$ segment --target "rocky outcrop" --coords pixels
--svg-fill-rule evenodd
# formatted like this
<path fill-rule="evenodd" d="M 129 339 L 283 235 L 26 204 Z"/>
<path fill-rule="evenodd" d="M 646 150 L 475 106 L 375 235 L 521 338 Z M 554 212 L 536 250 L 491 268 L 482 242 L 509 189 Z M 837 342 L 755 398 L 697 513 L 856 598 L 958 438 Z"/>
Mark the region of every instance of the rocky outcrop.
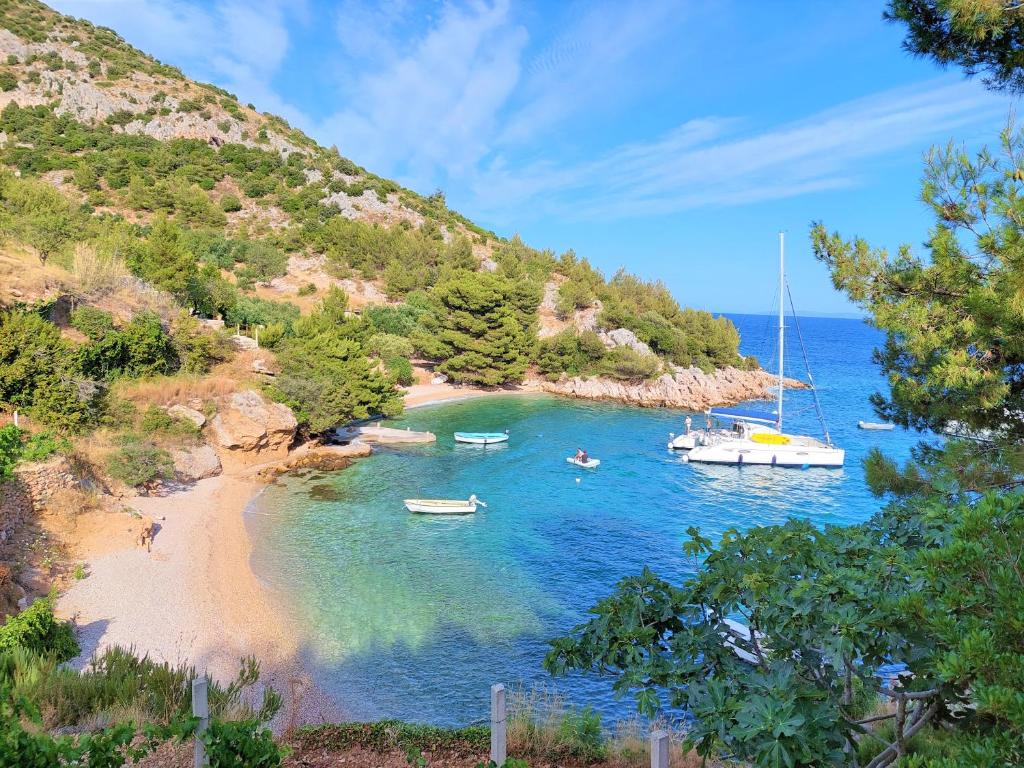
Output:
<path fill-rule="evenodd" d="M 167 408 L 167 414 L 173 418 L 190 421 L 200 430 L 206 423 L 206 418 L 204 414 L 197 410 L 180 404 L 175 404 Z"/>
<path fill-rule="evenodd" d="M 601 378 L 572 377 L 555 382 L 541 381 L 539 385 L 542 391 L 581 399 L 608 400 L 646 407 L 666 407 L 700 411 L 714 406 L 734 404 L 746 400 L 771 397 L 770 388 L 777 384 L 776 377 L 763 370 L 747 371 L 729 367 L 706 373 L 697 368 L 678 368 L 655 379 L 641 382 L 625 382 Z M 806 385 L 794 380 L 787 380 L 787 385 L 801 388 Z"/>
<path fill-rule="evenodd" d="M 601 339 L 607 348 L 613 348 L 621 346 L 627 346 L 642 355 L 649 355 L 653 354 L 649 346 L 638 338 L 634 332 L 624 328 L 619 328 L 601 334 Z"/>
<path fill-rule="evenodd" d="M 349 467 L 353 459 L 371 455 L 372 449 L 370 445 L 362 442 L 355 442 L 348 445 L 316 445 L 308 444 L 299 448 L 280 463 L 261 469 L 257 475 L 266 480 L 271 480 L 287 472 L 304 469 L 311 469 L 321 471 L 335 471 Z"/>
<path fill-rule="evenodd" d="M 220 459 L 212 446 L 206 444 L 197 447 L 177 450 L 172 453 L 176 478 L 183 482 L 193 482 L 220 474 L 222 470 Z"/>
<path fill-rule="evenodd" d="M 289 408 L 281 404 L 270 402 L 254 390 L 245 390 L 228 395 L 220 401 L 218 414 L 211 420 L 209 432 L 222 458 L 229 457 L 249 463 L 256 458 L 267 460 L 285 457 L 295 436 L 297 421 Z"/>

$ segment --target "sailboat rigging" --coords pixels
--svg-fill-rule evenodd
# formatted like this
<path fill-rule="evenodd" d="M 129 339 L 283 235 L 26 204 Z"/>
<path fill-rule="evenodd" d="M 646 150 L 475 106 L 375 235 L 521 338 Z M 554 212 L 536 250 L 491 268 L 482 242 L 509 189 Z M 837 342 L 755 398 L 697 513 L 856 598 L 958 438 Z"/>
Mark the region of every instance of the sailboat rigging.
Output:
<path fill-rule="evenodd" d="M 742 465 L 761 465 L 791 467 L 842 467 L 846 451 L 833 445 L 830 438 L 808 365 L 808 377 L 814 397 L 815 408 L 822 425 L 824 441 L 808 436 L 783 433 L 785 312 L 785 298 L 788 294 L 792 305 L 792 299 L 785 282 L 784 233 L 779 233 L 778 381 L 775 414 L 758 414 L 738 409 L 712 409 L 708 414 L 710 418 L 732 423 L 731 429 L 708 430 L 694 440 L 695 444 L 686 457 L 688 461 L 700 463 Z M 808 358 L 794 310 L 794 322 L 806 364 Z"/>

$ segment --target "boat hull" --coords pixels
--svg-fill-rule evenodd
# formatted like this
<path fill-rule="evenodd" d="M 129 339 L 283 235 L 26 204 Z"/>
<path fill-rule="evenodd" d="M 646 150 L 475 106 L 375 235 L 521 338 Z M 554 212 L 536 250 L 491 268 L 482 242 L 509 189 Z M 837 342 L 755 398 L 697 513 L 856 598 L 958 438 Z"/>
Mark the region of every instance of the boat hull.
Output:
<path fill-rule="evenodd" d="M 672 450 L 690 450 L 696 447 L 698 443 L 697 438 L 698 432 L 692 432 L 674 436 L 668 443 L 668 448 Z"/>
<path fill-rule="evenodd" d="M 826 446 L 803 446 L 748 443 L 744 442 L 741 446 L 734 443 L 722 443 L 715 445 L 699 446 L 690 451 L 687 457 L 689 462 L 743 466 L 748 465 L 802 468 L 807 467 L 820 467 L 839 468 L 843 466 L 845 458 L 845 450 Z"/>
<path fill-rule="evenodd" d="M 572 457 L 566 457 L 567 464 L 568 463 L 581 468 L 592 469 L 598 467 L 601 462 L 597 459 L 591 459 L 586 462 L 580 461 Z"/>
<path fill-rule="evenodd" d="M 506 442 L 509 438 L 508 434 L 502 433 L 467 433 L 455 432 L 454 436 L 455 442 L 470 444 L 481 444 L 485 445 Z"/>
<path fill-rule="evenodd" d="M 863 430 L 886 431 L 892 431 L 895 425 L 887 423 L 878 423 L 859 421 L 858 423 L 858 427 Z"/>
<path fill-rule="evenodd" d="M 404 504 L 409 512 L 420 514 L 445 515 L 464 515 L 476 513 L 477 504 L 466 501 L 448 500 L 414 499 L 405 499 Z"/>

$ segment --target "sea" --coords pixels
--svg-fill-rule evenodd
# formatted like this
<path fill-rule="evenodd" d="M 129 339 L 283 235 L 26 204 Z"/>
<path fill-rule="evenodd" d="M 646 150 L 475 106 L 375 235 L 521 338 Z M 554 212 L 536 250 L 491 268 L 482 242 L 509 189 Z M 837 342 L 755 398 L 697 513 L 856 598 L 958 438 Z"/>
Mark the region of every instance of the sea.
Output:
<path fill-rule="evenodd" d="M 649 567 L 662 577 L 680 583 L 694 567 L 681 548 L 691 525 L 715 540 L 729 529 L 780 523 L 793 516 L 819 525 L 856 523 L 870 517 L 882 504 L 866 487 L 861 460 L 875 447 L 902 461 L 922 436 L 900 430 L 882 432 L 858 430 L 857 420 L 876 420 L 868 396 L 888 387 L 871 358 L 883 336 L 861 320 L 810 317 L 787 321 L 786 372 L 805 380 L 805 351 L 833 442 L 847 451 L 843 469 L 785 469 L 691 465 L 666 448 L 670 433 L 683 430 L 684 411 L 638 408 L 536 395 L 497 396 L 418 408 L 391 425 L 437 433 L 437 444 L 385 448 L 340 472 L 291 474 L 268 488 L 248 509 L 246 521 L 254 544 L 253 570 L 289 610 L 303 644 L 303 661 L 318 682 L 353 720 L 392 718 L 449 726 L 473 723 L 488 716 L 490 686 L 497 681 L 524 691 L 543 691 L 573 706 L 595 708 L 608 725 L 636 714 L 632 700 L 615 697 L 608 678 L 578 674 L 553 680 L 541 666 L 550 641 L 588 618 L 588 609 L 612 591 L 618 581 Z M 741 332 L 741 353 L 757 355 L 766 368 L 775 369 L 777 318 L 757 315 L 729 315 Z M 452 518 L 411 515 L 401 501 L 411 497 L 467 498 L 472 493 L 489 505 L 474 515 Z M 786 432 L 821 435 L 811 391 L 790 390 L 785 399 Z M 506 431 L 511 435 L 506 444 L 483 446 L 454 444 L 453 431 Z M 580 447 L 602 462 L 596 470 L 577 469 L 564 461 Z"/>

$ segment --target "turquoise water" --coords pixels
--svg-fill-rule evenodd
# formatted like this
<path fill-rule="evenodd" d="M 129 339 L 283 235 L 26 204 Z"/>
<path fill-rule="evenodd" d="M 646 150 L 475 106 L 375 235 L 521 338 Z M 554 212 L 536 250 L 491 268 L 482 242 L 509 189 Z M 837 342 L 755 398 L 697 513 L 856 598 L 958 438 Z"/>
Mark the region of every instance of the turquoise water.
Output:
<path fill-rule="evenodd" d="M 685 464 L 665 447 L 669 432 L 680 430 L 684 414 L 538 396 L 500 397 L 414 409 L 401 424 L 437 433 L 437 445 L 385 449 L 341 472 L 294 475 L 267 489 L 249 513 L 256 572 L 286 597 L 306 638 L 306 661 L 351 718 L 393 717 L 442 724 L 461 724 L 486 716 L 490 683 L 552 684 L 540 667 L 548 640 L 584 619 L 586 610 L 624 576 L 637 573 L 646 564 L 665 577 L 678 580 L 689 571 L 680 548 L 687 526 L 696 525 L 713 537 L 728 528 L 779 522 L 794 515 L 824 524 L 860 521 L 879 507 L 864 486 L 860 460 L 871 446 L 881 445 L 897 456 L 906 456 L 914 435 L 858 431 L 856 420 L 874 418 L 866 397 L 882 384 L 869 359 L 878 334 L 857 321 L 808 319 L 801 321 L 834 441 L 848 450 L 844 470 L 711 467 Z M 609 720 L 631 714 L 630 702 L 614 700 L 606 680 L 577 676 L 554 683 L 570 700 L 596 706 Z M 472 517 L 436 518 L 407 514 L 401 500 L 410 497 L 466 497 L 473 492 L 490 505 Z M 767 317 L 737 316 L 746 351 L 770 360 L 773 331 Z M 817 430 L 809 393 L 787 395 L 787 431 Z M 509 429 L 511 441 L 497 446 L 458 445 L 450 438 L 453 431 L 495 431 Z M 603 462 L 597 470 L 580 470 L 564 462 L 581 445 Z M 799 368 L 799 350 L 788 364 Z"/>

